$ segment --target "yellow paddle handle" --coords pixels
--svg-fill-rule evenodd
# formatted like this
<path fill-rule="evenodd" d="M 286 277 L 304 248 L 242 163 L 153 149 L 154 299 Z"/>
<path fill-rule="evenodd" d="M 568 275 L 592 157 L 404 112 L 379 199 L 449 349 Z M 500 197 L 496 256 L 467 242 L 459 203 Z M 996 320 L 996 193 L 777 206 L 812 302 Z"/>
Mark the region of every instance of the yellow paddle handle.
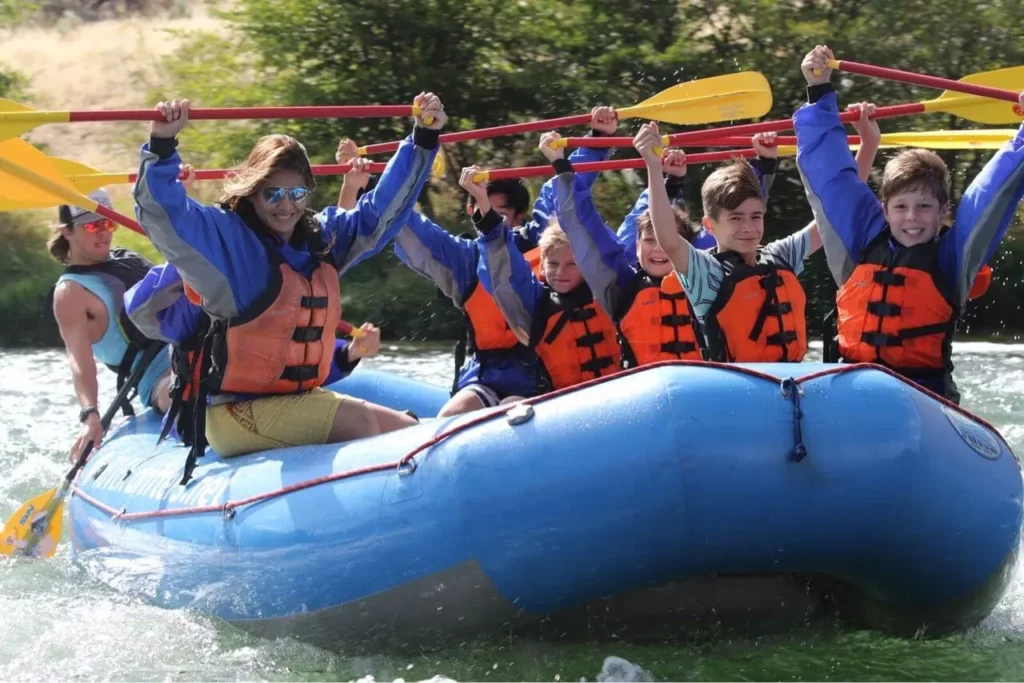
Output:
<path fill-rule="evenodd" d="M 841 61 L 833 59 L 828 61 L 828 65 L 829 69 L 836 70 L 841 70 Z M 820 76 L 823 72 L 819 69 L 814 69 L 813 72 L 815 76 Z"/>
<path fill-rule="evenodd" d="M 473 175 L 472 180 L 475 183 L 483 182 L 489 180 L 489 171 L 482 171 Z"/>
<path fill-rule="evenodd" d="M 664 151 L 664 147 L 654 147 L 652 150 L 655 154 L 659 156 L 659 157 L 663 155 Z M 664 145 L 670 144 L 670 139 L 667 135 L 662 137 L 662 141 Z"/>
<path fill-rule="evenodd" d="M 414 117 L 422 114 L 422 108 L 416 104 L 412 104 L 412 114 Z M 429 126 L 433 122 L 434 118 L 432 116 L 428 116 L 423 118 L 423 123 Z"/>
<path fill-rule="evenodd" d="M 31 110 L 27 111 L 0 112 L 0 123 L 5 122 L 28 122 L 41 124 L 46 123 L 66 123 L 70 121 L 70 112 L 64 111 L 40 111 Z"/>

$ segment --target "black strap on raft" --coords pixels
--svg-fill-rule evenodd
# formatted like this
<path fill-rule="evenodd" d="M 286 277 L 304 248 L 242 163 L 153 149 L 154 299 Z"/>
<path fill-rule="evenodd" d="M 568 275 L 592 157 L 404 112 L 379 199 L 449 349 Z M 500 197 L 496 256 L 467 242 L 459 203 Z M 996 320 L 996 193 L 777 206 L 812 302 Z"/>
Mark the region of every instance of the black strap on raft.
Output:
<path fill-rule="evenodd" d="M 794 409 L 794 426 L 795 446 L 791 452 L 790 457 L 793 461 L 798 462 L 802 461 L 807 455 L 807 449 L 803 442 L 802 437 L 801 419 L 803 415 L 800 403 L 801 388 L 792 376 L 781 381 L 781 389 L 783 396 L 787 398 L 792 397 Z"/>

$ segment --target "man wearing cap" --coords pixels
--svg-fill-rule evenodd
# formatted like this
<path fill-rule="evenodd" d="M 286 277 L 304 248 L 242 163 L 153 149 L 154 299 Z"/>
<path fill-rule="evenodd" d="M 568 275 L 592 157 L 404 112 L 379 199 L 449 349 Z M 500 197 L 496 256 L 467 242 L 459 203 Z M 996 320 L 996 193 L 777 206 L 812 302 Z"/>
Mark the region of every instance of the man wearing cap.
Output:
<path fill-rule="evenodd" d="M 163 344 L 145 335 L 125 314 L 124 293 L 144 277 L 153 264 L 138 254 L 125 249 L 111 249 L 112 234 L 118 225 L 97 214 L 78 207 L 63 205 L 59 207 L 60 225 L 54 226 L 48 245 L 51 256 L 66 266 L 52 291 L 52 308 L 69 356 L 75 392 L 81 407 L 79 417 L 82 427 L 69 455 L 73 461 L 90 440 L 98 447 L 102 437 L 96 363 L 97 359 L 118 374 L 118 390 L 140 359 L 144 350 L 154 344 Z M 170 402 L 170 353 L 159 352 L 139 380 L 136 392 L 145 406 L 166 412 Z M 97 190 L 88 196 L 99 204 L 112 209 L 109 197 L 104 190 Z M 132 414 L 130 398 L 120 405 L 126 415 Z"/>

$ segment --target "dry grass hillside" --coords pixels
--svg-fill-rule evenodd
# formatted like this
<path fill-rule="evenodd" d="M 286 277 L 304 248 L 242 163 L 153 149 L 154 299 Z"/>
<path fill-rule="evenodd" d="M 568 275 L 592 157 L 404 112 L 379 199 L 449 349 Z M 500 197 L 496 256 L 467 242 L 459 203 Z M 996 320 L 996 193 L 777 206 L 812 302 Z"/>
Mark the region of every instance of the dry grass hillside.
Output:
<path fill-rule="evenodd" d="M 161 86 L 154 66 L 160 58 L 174 50 L 181 40 L 167 29 L 224 30 L 221 22 L 210 15 L 204 0 L 187 0 L 177 3 L 177 11 L 159 16 L 138 16 L 86 22 L 70 15 L 51 26 L 21 26 L 12 30 L 0 28 L 0 63 L 16 69 L 28 77 L 31 94 L 24 104 L 43 109 L 101 109 L 150 107 L 153 103 L 146 100 L 146 90 Z M 137 162 L 137 145 L 144 140 L 146 123 L 81 123 L 70 125 L 51 124 L 39 127 L 26 136 L 35 144 L 44 143 L 51 154 L 74 159 L 104 171 L 131 171 Z"/>

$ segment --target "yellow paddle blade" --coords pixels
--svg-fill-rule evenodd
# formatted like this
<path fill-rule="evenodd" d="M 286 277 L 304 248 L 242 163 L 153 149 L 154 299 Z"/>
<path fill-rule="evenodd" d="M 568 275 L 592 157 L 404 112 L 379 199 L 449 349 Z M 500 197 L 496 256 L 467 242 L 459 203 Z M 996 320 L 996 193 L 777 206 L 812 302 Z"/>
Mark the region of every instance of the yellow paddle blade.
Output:
<path fill-rule="evenodd" d="M 57 491 L 53 489 L 32 498 L 14 513 L 0 533 L 0 554 L 12 555 L 23 551 L 33 530 L 46 524 L 46 532 L 31 553 L 33 557 L 51 557 L 55 552 L 61 537 L 63 520 L 63 505 L 62 501 L 49 514 L 47 509 Z"/>
<path fill-rule="evenodd" d="M 9 120 L 4 119 L 4 114 L 12 114 L 16 113 L 22 115 L 29 112 L 35 112 L 32 108 L 4 98 L 0 98 L 0 140 L 4 140 L 8 138 L 15 138 L 31 130 L 44 121 L 29 120 L 25 119 Z"/>
<path fill-rule="evenodd" d="M 96 209 L 96 203 L 76 190 L 60 173 L 46 155 L 28 143 L 18 138 L 13 138 L 0 142 L 0 199 L 6 199 L 18 203 L 28 203 L 54 206 L 64 204 L 79 206 L 91 210 Z"/>
<path fill-rule="evenodd" d="M 70 183 L 76 189 L 84 195 L 108 185 L 132 183 L 129 173 L 103 173 L 84 164 L 75 161 L 57 157 L 48 157 L 53 165 Z"/>
<path fill-rule="evenodd" d="M 984 149 L 991 150 L 999 149 L 1015 136 L 1017 131 L 1013 129 L 986 129 L 978 130 L 931 131 L 888 133 L 881 135 L 881 145 L 888 147 L 919 147 L 931 149 L 954 150 Z"/>
<path fill-rule="evenodd" d="M 72 160 L 58 157 L 47 157 L 52 167 L 69 182 L 72 187 L 84 195 L 107 185 L 131 182 L 128 174 L 104 174 L 89 166 Z M 0 196 L 0 211 L 12 211 L 48 208 L 67 202 L 61 201 L 55 204 L 52 194 L 45 199 L 37 201 L 21 200 L 14 200 L 4 196 Z"/>
<path fill-rule="evenodd" d="M 643 118 L 681 125 L 696 125 L 764 116 L 770 110 L 772 103 L 772 96 L 770 92 L 745 90 L 747 91 L 728 92 L 698 96 L 691 98 L 640 104 L 618 110 L 619 118 Z"/>
<path fill-rule="evenodd" d="M 771 86 L 763 74 L 753 71 L 746 71 L 732 74 L 706 78 L 677 84 L 658 93 L 634 106 L 639 106 L 669 101 L 673 101 L 726 93 L 747 91 L 754 92 L 764 92 L 771 96 Z"/>
<path fill-rule="evenodd" d="M 1019 104 L 983 97 L 965 94 L 946 90 L 939 98 L 923 102 L 927 111 L 940 111 L 954 114 L 969 120 L 991 125 L 1015 124 L 1024 121 L 1024 113 Z M 1017 92 L 1024 91 L 1024 66 L 1016 66 L 969 75 L 958 80 L 961 82 L 996 87 Z"/>

